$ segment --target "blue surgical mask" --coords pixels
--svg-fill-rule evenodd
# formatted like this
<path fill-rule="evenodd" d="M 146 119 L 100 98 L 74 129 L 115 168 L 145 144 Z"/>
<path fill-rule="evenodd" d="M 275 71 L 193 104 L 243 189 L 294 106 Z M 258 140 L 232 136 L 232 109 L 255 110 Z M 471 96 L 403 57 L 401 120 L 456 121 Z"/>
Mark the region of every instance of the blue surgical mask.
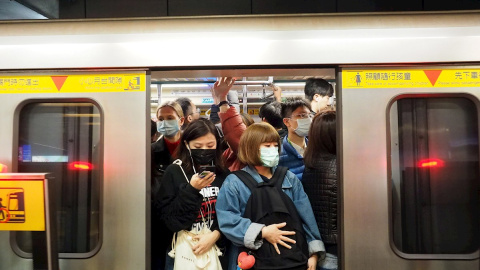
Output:
<path fill-rule="evenodd" d="M 177 120 L 163 120 L 157 122 L 157 131 L 163 135 L 167 137 L 173 137 L 180 129 L 179 125 Z"/>
<path fill-rule="evenodd" d="M 260 158 L 262 162 L 262 165 L 266 167 L 274 167 L 278 165 L 279 159 L 278 147 L 261 147 L 260 150 Z"/>
<path fill-rule="evenodd" d="M 296 120 L 298 125 L 297 129 L 294 130 L 297 135 L 303 137 L 308 136 L 308 134 L 312 121 L 312 120 L 309 116 L 308 118 L 298 119 Z"/>

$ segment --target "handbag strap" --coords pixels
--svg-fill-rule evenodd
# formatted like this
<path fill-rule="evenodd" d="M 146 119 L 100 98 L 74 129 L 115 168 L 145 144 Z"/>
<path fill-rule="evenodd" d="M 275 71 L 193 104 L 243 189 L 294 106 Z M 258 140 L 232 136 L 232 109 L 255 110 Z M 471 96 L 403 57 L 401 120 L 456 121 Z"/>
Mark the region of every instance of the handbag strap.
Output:
<path fill-rule="evenodd" d="M 177 160 L 173 161 L 173 164 L 175 164 L 179 166 L 183 173 L 187 182 L 190 183 L 190 181 L 186 175 L 186 174 L 182 166 L 181 167 L 182 161 L 179 159 L 175 159 Z"/>
<path fill-rule="evenodd" d="M 173 235 L 171 246 L 171 251 L 173 256 L 170 255 L 170 252 L 169 255 L 170 256 L 173 258 L 175 255 L 176 239 L 177 234 L 176 231 Z"/>

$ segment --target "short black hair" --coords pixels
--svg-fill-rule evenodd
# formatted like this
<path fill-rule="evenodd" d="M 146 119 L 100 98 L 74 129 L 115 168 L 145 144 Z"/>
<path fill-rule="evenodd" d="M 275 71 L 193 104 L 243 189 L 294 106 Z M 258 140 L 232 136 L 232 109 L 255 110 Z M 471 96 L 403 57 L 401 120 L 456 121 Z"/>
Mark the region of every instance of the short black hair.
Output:
<path fill-rule="evenodd" d="M 191 100 L 190 99 L 185 97 L 180 97 L 182 98 L 178 98 L 174 101 L 177 102 L 181 107 L 185 118 L 192 114 L 193 113 L 192 104 Z"/>
<path fill-rule="evenodd" d="M 266 122 L 267 122 L 273 126 L 274 128 L 279 129 L 283 127 L 282 109 L 282 105 L 280 102 L 274 101 L 269 101 L 261 106 L 259 110 L 259 116 L 261 119 L 265 118 Z"/>
<path fill-rule="evenodd" d="M 300 107 L 307 107 L 311 112 L 311 106 L 309 101 L 304 98 L 300 97 L 290 97 L 286 99 L 284 103 L 282 103 L 282 118 L 289 118 L 291 115 L 293 111 Z"/>
<path fill-rule="evenodd" d="M 329 97 L 333 96 L 333 89 L 332 85 L 325 80 L 324 79 L 314 78 L 308 78 L 306 82 L 304 90 L 305 96 L 308 100 L 312 101 L 315 94 L 318 94 L 322 96 L 329 96 Z"/>

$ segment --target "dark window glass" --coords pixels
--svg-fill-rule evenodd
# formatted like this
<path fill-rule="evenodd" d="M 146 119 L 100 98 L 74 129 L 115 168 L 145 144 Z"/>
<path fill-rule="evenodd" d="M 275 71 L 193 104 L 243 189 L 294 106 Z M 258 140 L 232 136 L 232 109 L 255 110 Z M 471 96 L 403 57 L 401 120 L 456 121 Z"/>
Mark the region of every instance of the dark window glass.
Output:
<path fill-rule="evenodd" d="M 97 107 L 90 103 L 31 103 L 23 107 L 19 115 L 18 158 L 18 172 L 50 172 L 54 178 L 50 183 L 55 187 L 53 196 L 56 202 L 58 246 L 59 252 L 68 258 L 68 253 L 87 253 L 93 251 L 100 243 L 100 211 L 101 169 L 101 120 L 100 113 Z M 29 232 L 16 232 L 15 237 L 18 247 L 24 252 L 31 253 L 31 238 Z"/>
<path fill-rule="evenodd" d="M 406 98 L 395 101 L 390 111 L 391 133 L 392 210 L 393 240 L 395 245 L 401 252 L 409 254 L 471 254 L 479 249 L 479 178 L 478 114 L 475 104 L 467 98 L 438 97 L 440 98 Z"/>

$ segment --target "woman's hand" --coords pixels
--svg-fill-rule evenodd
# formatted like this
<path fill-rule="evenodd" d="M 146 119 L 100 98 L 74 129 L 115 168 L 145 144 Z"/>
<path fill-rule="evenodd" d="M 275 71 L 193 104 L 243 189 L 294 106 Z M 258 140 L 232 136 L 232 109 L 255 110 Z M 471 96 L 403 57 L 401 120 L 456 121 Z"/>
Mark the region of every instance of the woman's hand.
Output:
<path fill-rule="evenodd" d="M 275 248 L 278 254 L 280 254 L 280 251 L 277 244 L 279 244 L 291 250 L 291 246 L 284 242 L 288 242 L 294 244 L 296 243 L 296 241 L 286 236 L 287 235 L 295 235 L 295 231 L 283 231 L 279 229 L 285 226 L 286 226 L 286 222 L 278 224 L 273 224 L 262 228 L 262 237 L 272 244 Z"/>
<path fill-rule="evenodd" d="M 315 270 L 317 265 L 318 260 L 318 256 L 315 254 L 311 256 L 308 260 L 308 266 L 307 270 Z"/>
<path fill-rule="evenodd" d="M 202 178 L 198 175 L 200 174 L 194 174 L 191 179 L 190 181 L 190 185 L 194 187 L 195 189 L 200 190 L 208 186 L 214 181 L 216 176 L 213 172 L 209 172 L 205 177 Z"/>
<path fill-rule="evenodd" d="M 227 100 L 227 95 L 230 90 L 232 87 L 235 81 L 235 79 L 231 77 L 222 77 L 217 80 L 213 86 L 212 93 L 213 98 L 217 100 L 218 102 L 222 101 Z"/>
<path fill-rule="evenodd" d="M 193 239 L 199 241 L 196 245 L 192 247 L 192 249 L 195 255 L 201 255 L 210 250 L 215 243 L 217 242 L 220 237 L 220 235 L 219 231 L 215 230 L 214 231 L 206 234 L 196 235 L 198 236 L 193 237 Z"/>
<path fill-rule="evenodd" d="M 281 95 L 282 95 L 282 91 L 280 87 L 273 84 L 272 85 L 273 94 L 274 96 L 276 101 L 278 102 L 282 102 L 282 98 Z"/>

